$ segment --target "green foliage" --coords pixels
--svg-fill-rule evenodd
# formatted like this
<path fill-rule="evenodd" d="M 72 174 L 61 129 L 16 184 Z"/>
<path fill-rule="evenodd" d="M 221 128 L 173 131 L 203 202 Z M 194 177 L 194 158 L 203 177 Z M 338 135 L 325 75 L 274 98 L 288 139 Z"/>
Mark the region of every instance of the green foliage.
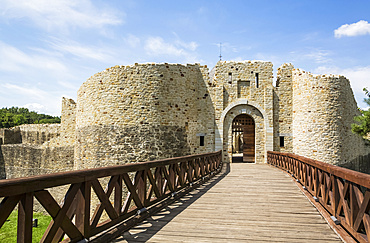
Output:
<path fill-rule="evenodd" d="M 26 108 L 10 107 L 12 108 L 4 108 L 0 109 L 0 128 L 8 128 L 24 124 L 35 124 L 56 123 L 60 123 L 61 121 L 60 117 L 56 117 L 48 115 L 43 114 L 39 114 L 33 111 L 30 111 Z"/>
<path fill-rule="evenodd" d="M 364 138 L 368 140 L 369 140 L 370 128 L 370 109 L 366 110 L 360 110 L 361 114 L 360 116 L 356 116 L 354 119 L 357 123 L 352 124 L 352 132 L 359 135 Z M 365 88 L 363 89 L 365 93 L 369 98 L 365 98 L 364 101 L 366 103 L 370 106 L 370 91 L 367 90 L 367 88 Z"/>
<path fill-rule="evenodd" d="M 18 213 L 17 211 L 13 211 L 8 218 L 4 224 L 0 229 L 0 242 L 17 242 L 17 217 Z M 38 219 L 38 227 L 34 227 L 33 229 L 32 236 L 32 242 L 39 242 L 41 239 L 48 226 L 52 219 L 50 216 L 44 215 L 41 213 L 35 213 L 34 212 L 33 217 Z"/>

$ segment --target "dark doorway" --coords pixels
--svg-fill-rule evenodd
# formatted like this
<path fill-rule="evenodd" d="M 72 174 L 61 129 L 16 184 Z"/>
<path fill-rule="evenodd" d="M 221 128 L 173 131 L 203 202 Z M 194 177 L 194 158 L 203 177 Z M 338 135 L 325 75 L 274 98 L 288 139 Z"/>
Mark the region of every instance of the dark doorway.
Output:
<path fill-rule="evenodd" d="M 232 134 L 233 142 L 232 140 L 233 152 L 233 162 L 240 162 L 255 163 L 255 124 L 253 119 L 250 115 L 242 114 L 234 118 L 232 125 Z"/>

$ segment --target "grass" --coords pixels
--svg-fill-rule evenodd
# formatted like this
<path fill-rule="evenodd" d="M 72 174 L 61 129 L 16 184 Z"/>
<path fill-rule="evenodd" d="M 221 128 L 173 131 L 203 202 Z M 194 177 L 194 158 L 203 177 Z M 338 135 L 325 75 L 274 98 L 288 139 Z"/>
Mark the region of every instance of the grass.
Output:
<path fill-rule="evenodd" d="M 10 215 L 7 220 L 4 224 L 0 229 L 0 242 L 7 242 L 5 243 L 17 242 L 17 221 L 18 213 L 17 211 L 13 211 Z M 41 213 L 34 213 L 33 216 L 34 219 L 38 219 L 38 227 L 33 227 L 32 238 L 32 242 L 39 242 L 52 219 L 51 216 L 47 216 Z"/>

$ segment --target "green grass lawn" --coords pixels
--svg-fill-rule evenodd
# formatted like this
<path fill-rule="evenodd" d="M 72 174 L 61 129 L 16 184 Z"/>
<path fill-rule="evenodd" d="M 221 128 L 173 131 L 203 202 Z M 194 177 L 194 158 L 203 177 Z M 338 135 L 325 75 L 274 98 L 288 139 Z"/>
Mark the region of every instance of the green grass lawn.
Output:
<path fill-rule="evenodd" d="M 9 243 L 13 242 L 17 242 L 17 218 L 18 213 L 17 211 L 13 211 L 9 217 L 0 230 L 0 242 Z M 52 219 L 50 216 L 43 215 L 42 213 L 34 213 L 33 216 L 34 220 L 36 217 L 38 220 L 38 227 L 34 227 L 33 229 L 32 236 L 32 242 L 39 242 L 41 239 L 45 231 Z"/>

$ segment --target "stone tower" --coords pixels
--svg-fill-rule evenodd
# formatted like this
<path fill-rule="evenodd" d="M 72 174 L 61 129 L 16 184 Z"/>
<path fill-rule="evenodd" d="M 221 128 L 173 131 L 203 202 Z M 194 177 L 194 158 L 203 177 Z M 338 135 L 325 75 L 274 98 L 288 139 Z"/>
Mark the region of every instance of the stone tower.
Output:
<path fill-rule="evenodd" d="M 76 127 L 77 142 L 75 150 L 75 169 L 87 168 L 142 161 L 181 156 L 187 155 L 191 153 L 200 153 L 214 150 L 214 138 L 213 129 L 214 113 L 204 77 L 208 75 L 208 69 L 197 65 L 161 64 L 136 64 L 131 66 L 115 66 L 97 74 L 88 79 L 81 87 L 78 92 Z M 203 136 L 203 142 L 201 145 L 199 136 Z"/>

